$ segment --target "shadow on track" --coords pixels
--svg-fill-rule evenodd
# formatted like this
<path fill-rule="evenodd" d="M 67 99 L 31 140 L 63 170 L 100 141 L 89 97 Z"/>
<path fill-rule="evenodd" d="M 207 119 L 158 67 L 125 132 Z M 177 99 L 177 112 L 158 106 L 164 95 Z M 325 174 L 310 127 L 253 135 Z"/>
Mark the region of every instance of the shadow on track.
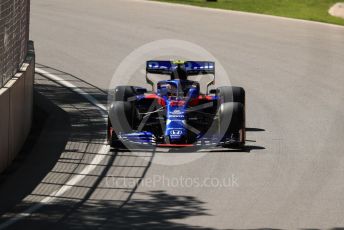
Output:
<path fill-rule="evenodd" d="M 246 129 L 246 132 L 262 132 L 266 130 L 264 129 L 258 128 L 246 127 L 245 131 Z"/>

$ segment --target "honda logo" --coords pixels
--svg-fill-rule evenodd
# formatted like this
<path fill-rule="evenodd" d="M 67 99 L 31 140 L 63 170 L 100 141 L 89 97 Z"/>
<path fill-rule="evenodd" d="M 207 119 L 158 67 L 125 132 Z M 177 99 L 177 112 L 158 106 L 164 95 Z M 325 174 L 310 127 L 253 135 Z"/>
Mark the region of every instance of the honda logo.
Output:
<path fill-rule="evenodd" d="M 170 135 L 181 135 L 182 133 L 182 131 L 180 130 L 171 130 L 170 133 Z"/>

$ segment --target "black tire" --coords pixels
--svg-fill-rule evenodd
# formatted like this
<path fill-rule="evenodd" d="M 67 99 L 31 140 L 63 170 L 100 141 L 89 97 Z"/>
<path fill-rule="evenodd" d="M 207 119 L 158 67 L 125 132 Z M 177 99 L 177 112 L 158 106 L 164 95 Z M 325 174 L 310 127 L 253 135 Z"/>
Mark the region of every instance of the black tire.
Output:
<path fill-rule="evenodd" d="M 109 144 L 112 148 L 113 147 L 112 144 L 112 131 L 113 133 L 112 128 L 112 126 L 109 115 L 108 117 L 107 132 L 107 136 L 108 146 Z"/>
<path fill-rule="evenodd" d="M 141 87 L 127 86 L 123 86 L 117 86 L 114 90 L 112 94 L 112 101 L 109 112 L 109 127 L 111 124 L 112 132 L 111 134 L 108 130 L 108 141 L 111 146 L 115 148 L 120 147 L 125 147 L 118 138 L 117 134 L 120 132 L 127 133 L 131 132 L 134 129 L 137 122 L 137 112 L 135 106 L 136 97 L 138 94 L 136 90 Z"/>
<path fill-rule="evenodd" d="M 238 102 L 244 105 L 245 107 L 245 91 L 242 87 L 230 86 L 223 86 L 217 88 L 217 94 L 219 97 L 221 101 L 221 103 L 232 102 Z"/>
<path fill-rule="evenodd" d="M 136 94 L 135 87 L 133 86 L 117 86 L 114 91 L 114 96 L 113 101 L 134 101 Z"/>
<path fill-rule="evenodd" d="M 239 133 L 240 137 L 240 142 L 235 144 L 239 146 L 244 146 L 245 144 L 245 109 L 243 104 L 238 102 L 228 102 L 221 104 L 219 110 L 219 133 L 220 137 L 225 137 L 227 134 L 232 133 Z M 229 146 L 224 146 L 227 147 Z"/>
<path fill-rule="evenodd" d="M 133 103 L 129 102 L 121 101 L 115 101 L 111 104 L 109 112 L 109 127 L 111 124 L 112 132 L 111 134 L 108 130 L 109 136 L 109 144 L 113 147 L 119 147 L 123 146 L 117 136 L 117 134 L 122 133 L 120 132 L 126 133 L 130 133 L 134 128 L 135 124 L 135 120 L 136 110 Z M 110 129 L 110 127 L 107 128 Z"/>
<path fill-rule="evenodd" d="M 116 149 L 121 148 L 125 147 L 124 146 L 118 138 L 117 134 L 116 133 L 113 129 L 110 119 L 109 117 L 108 119 L 108 126 L 107 135 L 108 145 L 111 145 L 109 146 Z"/>
<path fill-rule="evenodd" d="M 246 98 L 245 91 L 242 87 L 232 86 L 223 86 L 217 88 L 217 95 L 219 98 L 219 106 L 223 103 L 233 102 L 236 103 L 241 103 L 243 106 L 243 113 L 242 117 L 243 121 L 242 127 L 240 132 L 241 138 L 243 145 L 245 144 L 246 136 L 246 128 L 245 130 L 246 124 Z"/>

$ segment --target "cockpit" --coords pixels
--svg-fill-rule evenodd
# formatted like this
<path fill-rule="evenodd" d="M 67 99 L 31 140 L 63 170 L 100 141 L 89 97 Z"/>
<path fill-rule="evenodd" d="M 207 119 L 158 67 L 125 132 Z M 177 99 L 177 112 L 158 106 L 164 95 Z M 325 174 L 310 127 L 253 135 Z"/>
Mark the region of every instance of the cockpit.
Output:
<path fill-rule="evenodd" d="M 200 88 L 199 83 L 194 81 L 186 80 L 168 80 L 166 81 L 162 81 L 158 83 L 157 88 L 157 92 L 160 96 L 175 97 L 179 98 L 184 97 L 191 97 L 198 96 Z"/>

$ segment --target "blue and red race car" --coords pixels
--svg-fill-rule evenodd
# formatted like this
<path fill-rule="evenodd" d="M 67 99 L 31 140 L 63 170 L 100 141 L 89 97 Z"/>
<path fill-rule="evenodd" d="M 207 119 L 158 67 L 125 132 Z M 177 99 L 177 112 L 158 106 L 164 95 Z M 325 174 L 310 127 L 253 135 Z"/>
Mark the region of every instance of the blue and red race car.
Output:
<path fill-rule="evenodd" d="M 245 145 L 245 92 L 243 88 L 231 86 L 222 86 L 209 91 L 209 86 L 215 84 L 215 63 L 208 61 L 165 61 L 154 60 L 146 62 L 146 80 L 152 87 L 152 91 L 136 86 L 117 86 L 114 91 L 109 110 L 108 135 L 109 144 L 114 148 L 146 146 L 172 147 L 205 146 L 241 147 Z M 207 85 L 205 93 L 200 92 L 200 82 L 189 80 L 188 77 L 196 75 L 211 75 L 212 79 Z M 156 86 L 149 77 L 150 74 L 157 74 L 169 76 L 168 80 L 159 81 Z"/>

